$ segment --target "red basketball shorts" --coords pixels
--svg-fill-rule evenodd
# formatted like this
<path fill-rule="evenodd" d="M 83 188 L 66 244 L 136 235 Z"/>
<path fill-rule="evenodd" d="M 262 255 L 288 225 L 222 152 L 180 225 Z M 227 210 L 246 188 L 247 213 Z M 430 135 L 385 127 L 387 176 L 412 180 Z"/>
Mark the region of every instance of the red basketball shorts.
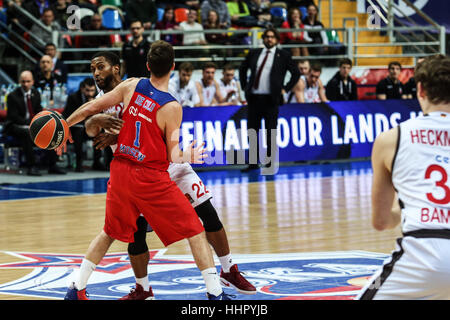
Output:
<path fill-rule="evenodd" d="M 128 160 L 121 159 L 116 157 L 111 163 L 110 170 L 110 177 L 107 188 L 105 225 L 104 230 L 110 237 L 125 242 L 134 242 L 134 234 L 137 230 L 136 221 L 141 213 L 166 247 L 169 245 L 180 240 L 194 236 L 205 231 L 196 213 L 190 203 L 170 177 L 167 171 L 160 171 L 135 164 Z"/>

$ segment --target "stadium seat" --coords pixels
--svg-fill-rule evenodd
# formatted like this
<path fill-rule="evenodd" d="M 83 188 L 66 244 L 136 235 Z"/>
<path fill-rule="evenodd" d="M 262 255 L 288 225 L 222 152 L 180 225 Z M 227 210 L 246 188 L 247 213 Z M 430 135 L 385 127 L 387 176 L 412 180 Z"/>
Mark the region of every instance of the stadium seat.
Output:
<path fill-rule="evenodd" d="M 157 9 L 157 20 L 158 22 L 162 21 L 164 14 L 164 9 L 159 7 Z"/>
<path fill-rule="evenodd" d="M 287 18 L 287 10 L 285 8 L 281 7 L 271 7 L 270 12 L 272 16 L 282 18 L 284 20 L 288 19 Z"/>
<path fill-rule="evenodd" d="M 189 9 L 185 8 L 177 8 L 174 10 L 175 20 L 178 23 L 180 23 L 187 20 L 187 16 L 189 11 Z"/>
<path fill-rule="evenodd" d="M 328 40 L 329 43 L 332 44 L 338 44 L 340 43 L 339 36 L 336 30 L 327 30 L 326 33 Z"/>
<path fill-rule="evenodd" d="M 300 6 L 299 9 L 301 13 L 303 19 L 304 18 L 308 16 L 307 9 L 305 6 Z"/>
<path fill-rule="evenodd" d="M 117 30 L 118 29 L 122 29 L 123 25 L 123 21 L 119 11 L 111 9 L 107 8 L 109 9 L 104 10 L 102 14 L 102 24 L 105 28 L 109 29 L 113 29 Z"/>

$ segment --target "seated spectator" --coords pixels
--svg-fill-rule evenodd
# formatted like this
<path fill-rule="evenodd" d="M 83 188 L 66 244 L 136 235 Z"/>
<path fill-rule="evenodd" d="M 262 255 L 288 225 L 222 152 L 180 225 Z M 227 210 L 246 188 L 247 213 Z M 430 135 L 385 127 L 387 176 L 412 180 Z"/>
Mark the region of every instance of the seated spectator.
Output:
<path fill-rule="evenodd" d="M 250 15 L 257 18 L 257 26 L 259 27 L 266 28 L 271 25 L 276 27 L 280 27 L 283 19 L 276 19 L 271 15 L 270 11 L 271 5 L 271 1 L 267 0 L 248 0 L 246 2 L 250 12 Z"/>
<path fill-rule="evenodd" d="M 235 68 L 230 64 L 228 64 L 223 67 L 223 77 L 218 81 L 221 92 L 222 97 L 224 98 L 224 102 L 233 105 L 240 105 L 244 104 L 244 99 L 243 101 L 241 97 L 241 93 L 240 82 L 235 79 Z"/>
<path fill-rule="evenodd" d="M 305 77 L 301 77 L 299 81 L 299 89 L 296 93 L 296 98 L 299 103 L 312 103 L 329 102 L 326 96 L 324 87 L 320 77 L 322 69 L 319 65 L 313 65 L 310 70 L 309 74 Z"/>
<path fill-rule="evenodd" d="M 228 9 L 227 5 L 224 1 L 220 0 L 203 0 L 200 11 L 201 11 L 201 23 L 204 25 L 207 20 L 208 16 L 210 10 L 214 10 L 218 13 L 219 19 L 219 25 L 224 28 L 229 28 L 231 25 L 231 18 Z"/>
<path fill-rule="evenodd" d="M 126 18 L 127 16 L 127 21 L 133 21 L 137 20 L 142 21 L 145 30 L 151 29 L 157 21 L 157 9 L 155 4 L 153 0 L 128 0 L 125 6 Z"/>
<path fill-rule="evenodd" d="M 38 38 L 41 39 L 45 43 L 52 42 L 53 38 L 52 31 L 61 31 L 62 29 L 59 23 L 55 21 L 55 17 L 52 9 L 48 8 L 44 9 L 40 19 L 42 23 L 46 26 L 45 30 L 37 24 L 33 24 L 30 31 L 32 33 Z M 41 50 L 44 50 L 44 46 L 39 43 L 32 38 L 31 41 L 34 46 Z M 58 47 L 64 47 L 64 39 L 61 37 L 59 37 Z"/>
<path fill-rule="evenodd" d="M 224 28 L 220 25 L 217 11 L 213 10 L 209 10 L 207 21 L 203 25 L 205 30 L 210 29 L 222 29 Z M 208 43 L 215 44 L 229 44 L 227 32 L 222 32 L 224 33 L 205 33 L 205 37 Z"/>
<path fill-rule="evenodd" d="M 85 78 L 80 84 L 79 89 L 75 92 L 68 96 L 66 104 L 62 113 L 63 117 L 66 119 L 77 109 L 86 102 L 93 100 L 96 94 L 96 86 L 93 78 Z M 83 143 L 87 141 L 89 138 L 85 131 L 84 121 L 71 127 L 70 128 L 76 156 L 76 163 L 75 172 L 83 172 Z M 99 164 L 101 155 L 102 154 L 101 150 L 94 148 L 94 164 Z"/>
<path fill-rule="evenodd" d="M 404 84 L 399 80 L 399 76 L 401 72 L 401 64 L 396 61 L 391 62 L 388 66 L 389 76 L 379 82 L 376 87 L 376 93 L 377 99 L 381 100 L 392 99 L 407 99 L 407 93 Z"/>
<path fill-rule="evenodd" d="M 29 71 L 23 71 L 20 75 L 19 82 L 20 86 L 10 93 L 7 100 L 7 114 L 4 129 L 6 134 L 13 137 L 18 140 L 25 156 L 25 165 L 27 169 L 27 175 L 34 176 L 40 176 L 41 174 L 38 169 L 33 149 L 34 145 L 29 132 L 29 125 L 33 116 L 43 110 L 41 104 L 41 98 L 39 92 L 33 88 L 34 83 L 33 74 Z M 65 174 L 56 164 L 57 160 L 57 153 L 53 150 L 47 150 L 42 152 L 44 152 L 48 165 L 48 173 Z"/>
<path fill-rule="evenodd" d="M 53 98 L 54 88 L 63 84 L 62 77 L 53 71 L 53 59 L 49 55 L 45 55 L 41 57 L 39 64 L 39 69 L 35 76 L 36 81 L 35 82 L 35 88 L 39 88 L 43 91 L 48 87 L 50 90 L 50 99 L 49 106 L 53 107 L 54 100 Z M 60 106 L 55 106 L 58 107 Z"/>
<path fill-rule="evenodd" d="M 56 2 L 51 5 L 51 9 L 52 9 L 55 15 L 55 21 L 58 22 L 63 29 L 66 29 L 67 21 L 68 17 L 70 16 L 68 12 L 67 11 L 68 6 L 67 4 L 67 0 L 57 0 Z"/>
<path fill-rule="evenodd" d="M 412 76 L 405 85 L 405 89 L 407 94 L 407 98 L 410 99 L 417 99 L 417 85 L 414 76 Z M 425 58 L 420 58 L 418 59 L 417 60 L 417 64 L 421 63 Z"/>
<path fill-rule="evenodd" d="M 282 23 L 281 27 L 287 29 L 298 29 L 298 31 L 290 32 L 281 32 L 281 44 L 300 44 L 311 43 L 313 40 L 309 37 L 308 32 L 304 30 L 304 26 L 302 22 L 302 14 L 298 8 L 291 8 L 288 13 L 287 20 Z M 307 47 L 295 48 L 289 48 L 293 56 L 308 56 L 309 52 Z"/>
<path fill-rule="evenodd" d="M 199 0 L 179 0 L 181 1 L 176 1 L 176 4 L 173 5 L 177 8 L 181 7 L 184 8 L 192 8 L 198 10 L 200 9 L 200 5 L 201 1 Z"/>
<path fill-rule="evenodd" d="M 247 27 L 245 28 L 256 26 L 258 21 L 256 17 L 251 15 L 247 3 L 243 0 L 233 0 L 228 2 L 227 1 L 227 5 L 231 20 L 232 25 L 235 25 L 241 27 Z"/>
<path fill-rule="evenodd" d="M 56 75 L 61 77 L 61 82 L 63 83 L 67 83 L 68 71 L 68 69 L 65 63 L 60 59 L 58 58 L 59 54 L 55 45 L 55 44 L 51 43 L 47 43 L 45 46 L 44 53 L 52 58 L 53 62 L 53 68 L 52 70 Z M 39 69 L 39 62 L 36 67 L 36 69 Z"/>
<path fill-rule="evenodd" d="M 101 36 L 98 35 L 94 36 L 81 36 L 79 44 L 79 47 L 84 48 L 104 48 L 111 47 L 111 41 L 109 35 Z M 89 26 L 84 31 L 108 31 L 102 24 L 102 18 L 100 14 L 96 13 L 91 17 Z M 93 53 L 89 53 L 84 57 L 90 59 Z"/>
<path fill-rule="evenodd" d="M 177 100 L 183 107 L 193 107 L 199 104 L 200 100 L 195 84 L 191 77 L 194 70 L 194 66 L 189 62 L 184 62 L 180 64 L 179 69 L 178 75 L 173 76 L 169 81 L 169 91 Z"/>
<path fill-rule="evenodd" d="M 130 23 L 130 28 L 132 35 L 132 39 L 124 44 L 122 47 L 122 56 L 123 62 L 121 66 L 121 75 L 122 77 L 126 74 L 128 78 L 133 77 L 149 77 L 150 75 L 146 65 L 147 61 L 147 54 L 150 48 L 150 44 L 147 40 L 143 35 L 144 29 L 143 25 L 141 21 L 136 20 Z"/>
<path fill-rule="evenodd" d="M 202 72 L 202 77 L 196 84 L 197 91 L 200 101 L 196 106 L 208 106 L 225 105 L 229 105 L 230 103 L 225 102 L 223 97 L 218 83 L 215 79 L 215 72 L 217 68 L 213 62 L 208 62 L 203 65 Z"/>
<path fill-rule="evenodd" d="M 323 23 L 318 20 L 318 7 L 314 4 L 310 4 L 307 8 L 308 15 L 302 20 L 306 30 L 308 30 L 309 36 L 312 40 L 312 44 L 320 44 L 324 45 L 320 47 L 315 47 L 309 48 L 309 53 L 312 55 L 323 55 L 327 53 L 329 49 L 328 46 L 328 38 L 325 31 L 312 31 L 315 29 L 323 29 L 324 27 Z"/>
<path fill-rule="evenodd" d="M 197 22 L 197 11 L 194 9 L 189 9 L 187 20 L 180 23 L 180 29 L 184 31 L 200 31 L 198 32 L 187 33 L 183 35 L 183 45 L 203 45 L 207 44 L 207 42 L 203 31 L 204 29 L 201 24 Z"/>
<path fill-rule="evenodd" d="M 339 66 L 339 70 L 328 83 L 326 86 L 326 94 L 327 98 L 331 101 L 339 101 L 358 100 L 357 91 L 357 86 L 355 81 L 350 77 L 350 73 L 352 68 L 352 60 L 345 58 L 340 61 Z"/>
<path fill-rule="evenodd" d="M 179 24 L 175 21 L 174 8 L 173 6 L 169 5 L 167 5 L 164 10 L 164 14 L 162 20 L 158 22 L 156 22 L 155 29 L 162 30 L 178 30 L 180 29 Z M 169 34 L 165 34 L 161 35 L 161 40 L 163 40 L 173 45 L 178 45 L 181 43 L 180 38 L 181 40 L 181 35 Z"/>
<path fill-rule="evenodd" d="M 45 9 L 49 9 L 51 4 L 52 3 L 48 0 L 33 0 L 29 1 L 25 1 L 23 8 L 36 18 L 39 19 L 43 14 Z"/>

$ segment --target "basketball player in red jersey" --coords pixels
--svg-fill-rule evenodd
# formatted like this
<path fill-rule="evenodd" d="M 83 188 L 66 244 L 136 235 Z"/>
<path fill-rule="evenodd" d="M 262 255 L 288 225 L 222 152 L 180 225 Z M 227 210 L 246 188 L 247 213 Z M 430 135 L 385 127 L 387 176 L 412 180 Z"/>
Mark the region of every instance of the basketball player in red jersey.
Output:
<path fill-rule="evenodd" d="M 188 239 L 195 261 L 205 281 L 209 299 L 229 299 L 221 287 L 210 249 L 207 243 L 203 227 L 189 202 L 170 178 L 167 170 L 169 162 L 180 163 L 184 162 L 203 163 L 204 153 L 203 144 L 194 148 L 195 140 L 185 152 L 179 149 L 179 131 L 182 115 L 182 108 L 167 91 L 170 72 L 174 67 L 174 52 L 172 47 L 164 41 L 155 41 L 148 54 L 148 66 L 153 78 L 129 79 L 121 83 L 111 91 L 100 97 L 83 105 L 66 120 L 70 127 L 90 116 L 123 102 L 123 126 L 118 136 L 117 143 L 118 147 L 111 162 L 110 179 L 108 183 L 105 222 L 103 238 L 110 240 L 103 253 L 115 239 L 130 243 L 134 241 L 134 234 L 136 230 L 136 221 L 140 214 L 144 216 L 165 246 L 183 239 Z M 66 298 L 85 298 L 85 289 L 69 288 Z"/>
<path fill-rule="evenodd" d="M 208 241 L 211 245 L 218 257 L 222 267 L 220 277 L 223 285 L 235 288 L 239 292 L 245 294 L 256 294 L 256 289 L 251 283 L 247 281 L 233 261 L 230 250 L 226 232 L 211 201 L 212 196 L 196 173 L 188 163 L 181 164 L 171 163 L 168 169 L 171 180 L 175 182 L 182 192 L 189 200 L 203 223 Z M 142 216 L 136 221 L 138 230 L 134 235 L 135 242 L 128 244 L 128 252 L 136 279 L 136 287 L 127 295 L 121 299 L 142 300 L 154 296 L 148 281 L 148 271 L 149 255 L 146 240 L 146 234 L 148 230 L 148 224 Z M 118 70 L 120 69 L 120 61 L 118 56 L 110 52 L 101 52 L 92 57 L 91 70 L 100 90 L 99 96 L 110 91 L 121 82 Z M 100 132 L 103 127 L 109 127 L 114 119 L 104 114 L 98 114 L 89 118 L 86 122 L 86 130 L 90 136 L 95 136 L 94 142 L 102 149 L 110 145 L 114 150 L 116 143 L 117 135 Z M 122 116 L 123 105 L 117 105 L 105 111 L 118 118 Z"/>

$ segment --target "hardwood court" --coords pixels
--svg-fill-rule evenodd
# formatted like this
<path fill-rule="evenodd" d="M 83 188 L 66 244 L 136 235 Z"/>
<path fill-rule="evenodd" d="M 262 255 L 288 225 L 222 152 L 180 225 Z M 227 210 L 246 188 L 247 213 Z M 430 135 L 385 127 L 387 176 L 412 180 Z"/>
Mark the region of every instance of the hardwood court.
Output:
<path fill-rule="evenodd" d="M 232 253 L 239 254 L 339 251 L 360 250 L 384 253 L 390 253 L 394 247 L 394 239 L 400 236 L 399 228 L 390 231 L 378 232 L 371 227 L 371 209 L 370 205 L 371 173 L 309 177 L 299 174 L 286 179 L 281 175 L 272 181 L 250 182 L 244 177 L 240 179 L 231 179 L 225 184 L 215 184 L 213 179 L 203 179 L 209 190 L 214 195 L 213 203 L 216 207 L 226 229 Z M 96 236 L 103 226 L 105 203 L 105 194 L 4 201 L 0 203 L 0 251 L 8 251 L 53 253 L 84 254 L 91 240 Z M 30 270 L 4 270 L 0 271 L 0 283 L 5 283 L 27 274 Z M 168 247 L 167 254 L 190 254 L 189 248 L 185 240 Z M 163 248 L 162 244 L 153 232 L 147 238 L 150 248 Z M 126 252 L 126 243 L 115 242 L 109 252 Z M 0 252 L 0 263 L 18 261 L 9 255 Z M 0 295 L 0 299 L 20 299 L 20 297 Z"/>

